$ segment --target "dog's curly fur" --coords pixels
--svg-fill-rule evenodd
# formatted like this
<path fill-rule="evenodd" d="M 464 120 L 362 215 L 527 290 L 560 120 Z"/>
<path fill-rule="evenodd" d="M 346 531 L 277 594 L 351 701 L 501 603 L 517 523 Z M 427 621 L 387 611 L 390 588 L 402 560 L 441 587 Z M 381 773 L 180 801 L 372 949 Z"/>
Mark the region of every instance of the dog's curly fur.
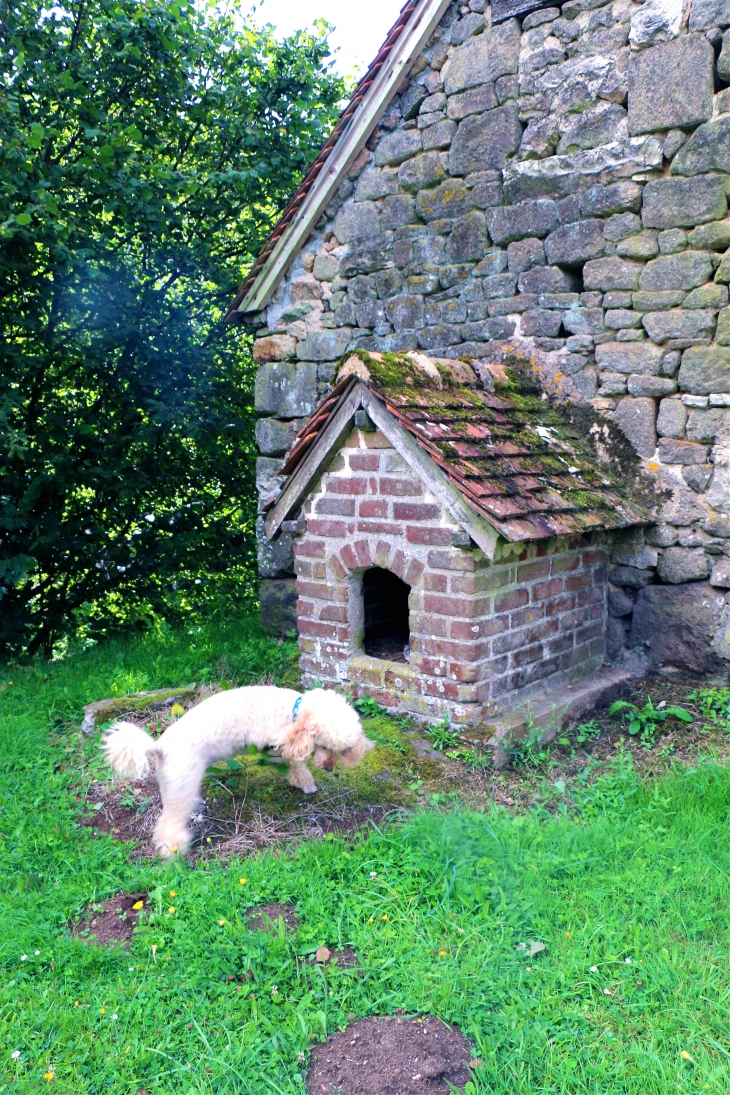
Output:
<path fill-rule="evenodd" d="M 341 695 L 318 688 L 301 694 L 291 689 L 261 686 L 229 690 L 211 696 L 176 721 L 156 740 L 139 727 L 125 721 L 116 722 L 105 734 L 101 743 L 107 760 L 118 776 L 127 779 L 145 779 L 154 768 L 164 808 L 154 831 L 154 844 L 159 854 L 168 859 L 185 850 L 193 837 L 188 827 L 189 816 L 199 796 L 204 772 L 210 764 L 233 756 L 249 745 L 279 748 L 282 759 L 289 764 L 289 783 L 309 794 L 317 790 L 306 762 L 311 757 L 313 765 L 331 771 L 338 759 L 347 767 L 355 766 L 373 745 L 364 735 L 358 715 Z M 294 720 L 294 706 L 298 697 L 302 699 Z"/>

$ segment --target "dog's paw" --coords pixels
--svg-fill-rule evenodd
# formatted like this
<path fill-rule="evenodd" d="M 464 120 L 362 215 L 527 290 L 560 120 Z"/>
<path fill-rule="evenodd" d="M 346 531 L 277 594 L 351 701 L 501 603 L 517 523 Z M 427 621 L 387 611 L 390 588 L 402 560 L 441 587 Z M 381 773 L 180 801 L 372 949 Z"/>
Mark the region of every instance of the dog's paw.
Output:
<path fill-rule="evenodd" d="M 313 794 L 317 793 L 318 789 L 314 784 L 304 788 L 302 790 L 304 794 Z"/>

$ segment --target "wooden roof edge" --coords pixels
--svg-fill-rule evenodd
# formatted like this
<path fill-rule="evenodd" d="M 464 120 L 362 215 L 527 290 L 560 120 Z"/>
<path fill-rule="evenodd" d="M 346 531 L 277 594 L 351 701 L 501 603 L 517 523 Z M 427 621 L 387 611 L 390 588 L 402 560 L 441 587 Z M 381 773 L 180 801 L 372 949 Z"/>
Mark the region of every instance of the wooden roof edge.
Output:
<path fill-rule="evenodd" d="M 241 321 L 245 313 L 259 312 L 266 306 L 292 261 L 307 239 L 345 174 L 368 139 L 449 5 L 450 0 L 419 0 L 384 57 L 385 46 L 381 49 L 352 98 L 358 100 L 350 118 L 342 119 L 318 156 L 261 252 L 262 261 L 258 260 L 228 310 L 226 322 Z M 386 47 L 398 24 L 400 18 L 386 40 Z M 341 134 L 336 131 L 345 120 Z"/>

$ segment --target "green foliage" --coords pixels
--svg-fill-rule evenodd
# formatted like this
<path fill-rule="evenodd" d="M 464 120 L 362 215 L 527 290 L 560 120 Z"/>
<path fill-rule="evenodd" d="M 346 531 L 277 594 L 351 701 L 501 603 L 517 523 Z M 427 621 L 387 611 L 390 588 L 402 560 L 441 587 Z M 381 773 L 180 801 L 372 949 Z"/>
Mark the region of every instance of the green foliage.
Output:
<path fill-rule="evenodd" d="M 81 705 L 126 679 L 160 688 L 231 667 L 231 680 L 288 679 L 294 646 L 265 639 L 246 621 L 220 627 L 173 633 L 160 628 L 130 642 L 111 642 L 58 661 L 4 674 L 0 702 L 0 1035 L 0 1089 L 36 1095 L 51 1068 L 58 1095 L 199 1093 L 203 1095 L 302 1095 L 310 1046 L 359 1017 L 396 1012 L 435 1014 L 462 1027 L 481 1063 L 469 1081 L 477 1095 L 664 1095 L 671 1090 L 726 1095 L 730 1071 L 727 924 L 730 870 L 730 769 L 710 762 L 648 784 L 639 779 L 626 749 L 565 790 L 566 812 L 535 809 L 517 817 L 494 807 L 482 813 L 417 813 L 404 824 L 345 839 L 332 837 L 242 861 L 163 864 L 132 857 L 129 849 L 78 824 L 85 787 L 98 768 L 98 742 L 78 739 Z M 128 950 L 90 946 L 72 936 L 67 923 L 119 891 L 151 894 L 147 913 Z M 272 901 L 292 902 L 301 920 L 296 933 L 251 931 L 245 910 Z M 319 945 L 354 948 L 363 971 L 310 961 Z M 546 946 L 530 956 L 532 940 Z"/>
<path fill-rule="evenodd" d="M 627 730 L 630 735 L 639 735 L 641 742 L 648 747 L 654 744 L 659 727 L 670 717 L 676 718 L 684 722 L 688 723 L 693 721 L 693 716 L 683 708 L 672 706 L 666 706 L 662 703 L 655 707 L 649 696 L 642 709 L 630 702 L 621 700 L 616 701 L 611 705 L 608 712 L 610 716 L 620 714 L 621 719 L 628 720 Z"/>
<path fill-rule="evenodd" d="M 436 749 L 442 751 L 455 748 L 459 742 L 459 736 L 458 732 L 451 730 L 448 717 L 440 721 L 432 724 L 428 726 L 426 733 Z"/>
<path fill-rule="evenodd" d="M 0 324 L 0 651 L 51 649 L 58 636 L 76 629 L 98 635 L 112 622 L 143 623 L 155 612 L 175 618 L 191 607 L 250 591 L 253 519 L 253 423 L 251 342 L 220 322 L 236 286 L 335 118 L 343 84 L 324 65 L 328 52 L 325 26 L 278 43 L 271 32 L 246 25 L 228 9 L 176 0 L 75 0 L 49 9 L 35 0 L 0 0 Z"/>
<path fill-rule="evenodd" d="M 372 718 L 385 713 L 386 709 L 377 703 L 372 697 L 366 696 L 357 699 L 353 701 L 353 706 L 358 713 L 362 716 Z"/>
<path fill-rule="evenodd" d="M 725 731 L 730 731 L 730 688 L 726 687 L 720 688 L 713 687 L 708 689 L 696 690 L 687 696 L 687 700 L 695 703 L 699 707 L 702 717 L 710 724 L 724 724 Z"/>

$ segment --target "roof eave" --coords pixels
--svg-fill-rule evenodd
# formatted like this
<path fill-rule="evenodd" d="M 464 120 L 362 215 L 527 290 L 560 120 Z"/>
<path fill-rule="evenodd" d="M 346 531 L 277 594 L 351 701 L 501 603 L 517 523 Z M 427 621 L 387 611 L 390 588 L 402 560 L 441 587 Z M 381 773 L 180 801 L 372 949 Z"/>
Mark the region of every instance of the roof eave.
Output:
<path fill-rule="evenodd" d="M 423 0 L 414 10 L 395 45 L 359 104 L 347 127 L 336 143 L 319 174 L 296 212 L 278 240 L 252 285 L 235 299 L 226 317 L 228 321 L 241 319 L 244 314 L 260 312 L 268 303 L 298 251 L 303 246 L 345 174 L 366 142 L 449 5 L 450 0 Z"/>

